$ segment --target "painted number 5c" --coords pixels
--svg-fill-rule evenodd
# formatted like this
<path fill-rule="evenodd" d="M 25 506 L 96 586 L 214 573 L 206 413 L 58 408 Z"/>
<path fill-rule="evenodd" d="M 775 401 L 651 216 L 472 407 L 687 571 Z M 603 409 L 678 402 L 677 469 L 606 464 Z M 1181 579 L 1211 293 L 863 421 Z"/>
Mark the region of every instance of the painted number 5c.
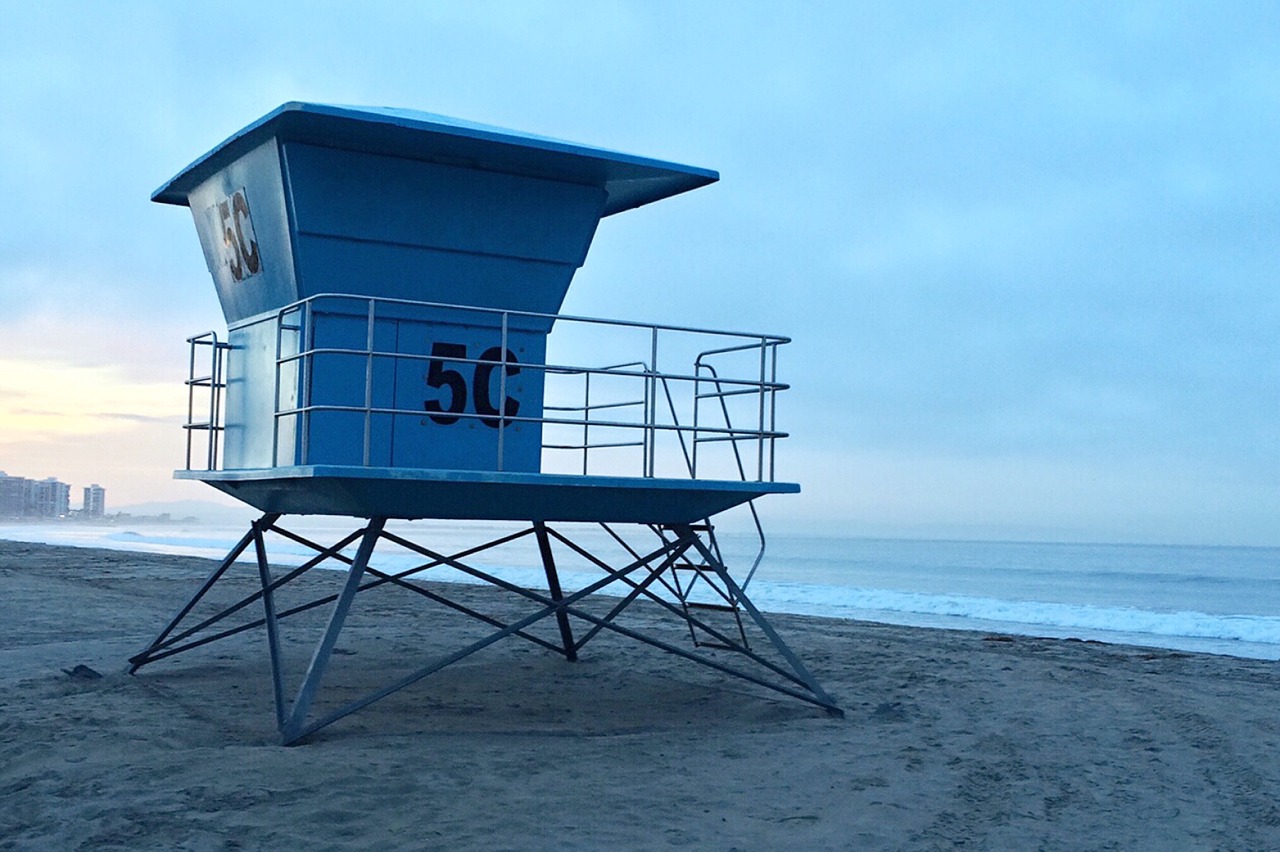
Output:
<path fill-rule="evenodd" d="M 518 416 L 520 402 L 508 395 L 503 402 L 501 414 L 492 401 L 493 372 L 504 362 L 502 347 L 491 347 L 480 354 L 475 363 L 466 366 L 474 367 L 470 386 L 461 371 L 445 366 L 451 362 L 466 362 L 468 358 L 465 344 L 434 342 L 431 349 L 431 357 L 425 379 L 427 386 L 442 390 L 442 398 L 424 400 L 424 407 L 433 422 L 443 425 L 455 424 L 468 409 L 468 389 L 471 393 L 473 413 L 480 415 L 479 421 L 490 428 L 506 427 L 509 422 L 508 418 Z M 507 349 L 505 356 L 507 377 L 520 374 L 514 353 Z M 448 406 L 442 405 L 447 397 Z"/>
<path fill-rule="evenodd" d="M 262 264 L 259 246 L 253 226 L 245 191 L 241 189 L 216 203 L 214 216 L 222 245 L 223 260 L 235 281 L 241 281 L 261 271 Z"/>

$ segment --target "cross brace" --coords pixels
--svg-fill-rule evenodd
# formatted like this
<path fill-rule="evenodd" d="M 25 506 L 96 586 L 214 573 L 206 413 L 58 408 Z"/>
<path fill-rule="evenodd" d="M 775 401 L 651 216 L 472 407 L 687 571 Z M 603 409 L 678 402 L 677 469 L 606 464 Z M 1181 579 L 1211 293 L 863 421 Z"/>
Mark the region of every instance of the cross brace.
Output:
<path fill-rule="evenodd" d="M 246 631 L 266 627 L 277 727 L 284 745 L 295 744 L 324 727 L 512 635 L 574 660 L 583 646 L 604 629 L 765 688 L 818 706 L 839 717 L 842 711 L 736 583 L 718 555 L 710 525 L 677 524 L 649 530 L 657 533 L 657 546 L 647 552 L 633 547 L 612 527 L 605 528 L 626 550 L 625 563 L 617 568 L 565 534 L 539 521 L 524 529 L 447 556 L 385 529 L 385 518 L 377 518 L 328 547 L 279 526 L 280 514 L 268 513 L 259 518 L 146 648 L 129 659 L 130 673 L 155 662 Z M 473 643 L 446 654 L 387 685 L 313 720 L 310 713 L 355 595 L 383 585 L 397 586 L 495 628 L 493 632 Z M 656 587 L 676 592 L 670 579 L 674 566 L 692 551 L 741 606 L 778 657 L 773 660 L 749 648 L 746 642 L 713 627 L 688 609 L 654 591 Z M 413 575 L 445 565 L 534 603 L 534 609 L 511 623 L 489 616 L 410 580 Z M 633 602 L 642 599 L 655 603 L 676 618 L 714 638 L 717 647 L 734 651 L 755 668 L 731 665 L 710 654 L 690 651 L 616 621 Z M 330 616 L 293 699 L 287 697 L 280 645 L 279 622 L 287 618 L 331 603 Z M 547 593 L 525 588 L 465 562 L 470 557 L 533 534 L 547 579 Z M 257 563 L 259 589 L 209 616 L 187 626 L 195 607 L 251 546 Z M 329 561 L 345 564 L 348 571 L 341 590 L 283 610 L 277 609 L 275 592 L 311 569 Z M 567 594 L 562 589 L 553 550 L 553 541 L 604 573 L 603 577 Z M 268 532 L 315 550 L 316 555 L 278 578 L 273 576 L 265 545 Z M 386 541 L 423 558 L 424 562 L 394 574 L 379 570 L 369 564 L 379 541 Z M 614 585 L 626 589 L 604 616 L 584 609 L 583 600 Z M 263 617 L 231 627 L 219 626 L 226 618 L 261 601 Z M 529 632 L 530 627 L 552 616 L 559 630 L 559 644 Z M 342 551 L 359 541 L 353 558 Z M 575 637 L 574 623 L 587 628 Z"/>

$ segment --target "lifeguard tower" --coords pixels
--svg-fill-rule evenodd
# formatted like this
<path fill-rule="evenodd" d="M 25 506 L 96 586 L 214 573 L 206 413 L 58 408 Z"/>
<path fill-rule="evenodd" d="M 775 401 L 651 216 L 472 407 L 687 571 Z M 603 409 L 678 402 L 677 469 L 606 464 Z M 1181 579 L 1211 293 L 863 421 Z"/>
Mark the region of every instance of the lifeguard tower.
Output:
<path fill-rule="evenodd" d="M 226 337 L 211 332 L 191 338 L 187 463 L 176 477 L 206 482 L 263 513 L 155 640 L 131 661 L 132 670 L 249 629 L 266 628 L 279 733 L 286 745 L 509 636 L 528 640 L 572 660 L 600 631 L 610 631 L 839 714 L 839 709 L 744 593 L 765 544 L 752 501 L 767 494 L 799 492 L 798 484 L 774 481 L 778 382 L 776 357 L 787 338 L 560 315 L 573 272 L 582 265 L 601 218 L 715 182 L 714 172 L 416 112 L 287 103 L 232 136 L 153 193 L 154 202 L 189 206 L 227 322 Z M 403 589 L 489 625 L 492 631 L 375 691 L 312 719 L 313 703 L 354 600 L 374 588 Z M 424 571 L 446 565 L 530 602 L 528 614 L 510 622 L 479 613 L 420 583 Z M 389 518 L 519 522 L 517 530 L 461 552 L 446 553 L 387 528 Z M 332 611 L 294 696 L 288 699 L 279 633 L 281 620 L 327 603 Z M 711 518 L 746 503 L 760 533 L 760 549 L 745 579 L 737 580 L 724 563 Z M 473 559 L 529 537 L 536 545 L 545 587 L 514 584 Z M 200 619 L 196 606 L 250 548 L 258 570 L 255 593 Z M 346 567 L 340 591 L 286 610 L 276 605 L 283 587 L 325 562 Z M 625 625 L 624 613 L 636 601 L 649 601 L 687 626 L 690 648 Z M 321 544 L 284 527 L 291 514 L 361 518 L 359 528 L 333 544 Z M 307 547 L 315 556 L 277 577 L 268 559 L 269 535 Z M 558 561 L 575 559 L 603 576 L 576 589 L 563 589 Z M 374 557 L 379 544 L 416 555 L 410 570 L 380 571 Z M 262 618 L 230 627 L 227 618 L 260 604 Z M 613 550 L 584 543 L 583 525 L 604 533 Z"/>

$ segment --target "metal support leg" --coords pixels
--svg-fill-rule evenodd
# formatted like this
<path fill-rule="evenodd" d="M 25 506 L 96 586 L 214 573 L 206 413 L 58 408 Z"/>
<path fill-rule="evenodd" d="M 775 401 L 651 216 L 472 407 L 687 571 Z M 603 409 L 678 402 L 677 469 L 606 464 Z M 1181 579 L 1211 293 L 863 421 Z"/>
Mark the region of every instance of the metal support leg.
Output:
<path fill-rule="evenodd" d="M 571 662 L 577 660 L 577 651 L 567 613 L 562 605 L 563 596 L 545 524 L 540 521 L 534 524 L 537 541 L 548 582 L 548 587 L 552 601 L 557 605 L 556 617 L 563 644 L 566 659 Z"/>
<path fill-rule="evenodd" d="M 303 734 L 304 724 L 354 597 L 360 586 L 360 582 L 386 519 L 373 518 L 365 530 L 356 557 L 349 570 L 347 581 L 334 606 L 329 623 L 314 653 L 288 718 L 281 727 L 282 741 L 287 745 L 296 742 Z"/>
<path fill-rule="evenodd" d="M 135 667 L 247 629 L 265 626 L 270 650 L 277 723 L 283 744 L 292 745 L 335 721 L 510 636 L 522 637 L 573 659 L 588 640 L 606 630 L 757 685 L 817 705 L 838 716 L 841 711 L 730 576 L 715 547 L 701 540 L 699 527 L 688 524 L 670 525 L 671 538 L 661 535 L 662 547 L 642 555 L 610 531 L 634 559 L 618 568 L 539 521 L 522 531 L 448 557 L 383 530 L 385 519 L 376 518 L 332 547 L 322 547 L 274 527 L 278 515 L 266 514 L 251 529 L 147 650 L 131 660 Z M 397 681 L 309 721 L 315 699 L 354 598 L 359 591 L 387 584 L 405 587 L 498 629 L 483 639 L 441 657 Z M 738 600 L 776 652 L 772 660 L 729 638 L 654 591 L 654 586 L 692 547 L 701 555 L 707 570 Z M 192 629 L 197 632 L 261 597 L 265 611 L 263 619 L 174 647 L 184 639 L 175 630 L 200 599 L 251 543 L 255 548 L 261 589 Z M 443 595 L 407 582 L 404 577 L 437 565 L 447 565 L 535 604 L 537 609 L 508 623 L 450 601 Z M 691 652 L 617 622 L 627 608 L 641 598 L 722 641 L 744 661 L 763 667 L 761 672 L 720 661 L 713 655 Z M 280 619 L 333 601 L 332 613 L 291 705 L 285 699 L 283 661 L 277 624 Z M 467 557 L 533 533 L 536 537 L 548 584 L 547 594 L 520 586 L 461 561 Z M 329 558 L 350 565 L 342 590 L 286 611 L 277 611 L 273 592 L 302 572 Z M 278 579 L 272 578 L 264 540 L 268 530 L 308 544 L 320 555 Z M 605 572 L 605 577 L 566 594 L 561 585 L 551 543 L 553 537 L 572 552 Z M 426 557 L 429 562 L 393 575 L 371 569 L 368 564 L 380 537 Z M 614 584 L 631 587 L 602 617 L 584 608 L 588 597 Z M 525 631 L 531 626 L 554 615 L 560 634 L 560 645 Z M 353 560 L 341 554 L 340 548 L 357 538 L 361 541 Z M 589 626 L 575 642 L 572 618 Z M 376 579 L 365 583 L 365 574 Z"/>
<path fill-rule="evenodd" d="M 760 612 L 732 578 L 723 564 L 700 539 L 695 539 L 694 545 L 728 590 L 747 611 L 751 618 L 810 691 L 827 710 L 831 715 L 843 717 L 844 713 L 818 683 L 801 661 L 779 636 L 765 617 Z M 678 525 L 673 528 L 682 535 L 689 530 L 688 525 Z"/>
<path fill-rule="evenodd" d="M 281 657 L 273 585 L 263 537 L 263 527 L 256 521 L 252 527 L 251 532 L 253 537 L 262 591 L 261 597 L 264 605 L 264 618 L 268 642 L 272 675 L 274 704 L 276 712 L 277 727 L 282 728 L 285 723 L 286 710 L 284 692 L 284 675 Z"/>
<path fill-rule="evenodd" d="M 252 528 L 239 541 L 222 561 L 210 574 L 196 593 L 173 617 L 152 643 L 140 653 L 130 658 L 129 674 L 135 673 L 142 666 L 152 661 L 152 655 L 165 641 L 172 632 L 243 553 L 254 540 L 254 533 Z M 268 527 L 281 517 L 278 513 L 266 513 L 257 523 Z"/>
<path fill-rule="evenodd" d="M 499 587 L 541 604 L 540 609 L 466 647 L 445 655 L 429 665 L 351 703 L 304 727 L 299 727 L 291 739 L 286 737 L 285 744 L 292 744 L 314 732 L 481 650 L 508 636 L 517 635 L 526 628 L 560 610 L 566 610 L 595 623 L 599 623 L 600 619 L 582 613 L 574 608 L 578 601 L 600 590 L 668 553 L 671 548 L 666 545 L 599 580 L 566 596 L 558 606 L 548 598 L 472 569 L 455 559 L 439 556 L 419 546 L 407 543 L 409 547 L 433 558 L 439 558 L 446 564 L 484 579 Z M 610 629 L 629 635 L 627 631 L 610 624 Z"/>
<path fill-rule="evenodd" d="M 146 662 L 150 663 L 264 625 L 265 618 L 195 639 L 196 635 L 259 600 L 263 594 L 262 588 L 217 613 L 161 641 L 146 653 Z M 319 551 L 317 556 L 279 578 L 273 579 L 269 587 L 273 591 L 284 586 L 329 559 L 351 563 L 340 551 L 361 535 L 362 530 L 357 530 L 330 547 L 313 546 Z M 335 595 L 322 598 L 292 609 L 277 613 L 277 621 L 289 616 L 324 604 L 336 599 Z M 269 531 L 296 539 L 293 535 L 273 524 Z M 252 541 L 252 529 L 248 535 Z"/>

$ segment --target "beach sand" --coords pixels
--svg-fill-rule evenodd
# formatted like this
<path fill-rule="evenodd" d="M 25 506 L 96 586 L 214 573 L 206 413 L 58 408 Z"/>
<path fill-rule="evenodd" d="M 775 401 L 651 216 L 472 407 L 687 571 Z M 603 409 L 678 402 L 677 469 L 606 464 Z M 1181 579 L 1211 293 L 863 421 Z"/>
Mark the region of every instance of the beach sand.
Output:
<path fill-rule="evenodd" d="M 1280 849 L 1280 670 L 1271 662 L 1069 641 L 1035 639 L 780 615 L 773 622 L 848 713 L 844 719 L 613 635 L 597 636 L 575 664 L 526 642 L 507 640 L 319 732 L 300 747 L 278 746 L 263 633 L 252 631 L 125 674 L 126 659 L 149 641 L 212 567 L 201 559 L 0 542 L 0 849 L 696 848 L 701 849 Z M 357 695 L 475 634 L 468 622 L 401 592 L 380 590 L 359 596 L 321 695 Z M 494 612 L 517 612 L 519 605 L 490 589 L 459 587 L 459 597 Z M 301 673 L 315 638 L 286 636 L 288 670 Z M 313 589 L 338 588 L 342 574 L 316 571 L 302 578 Z M 245 565 L 225 591 L 251 590 L 257 573 Z M 104 674 L 99 680 L 65 675 L 78 664 Z M 663 630 L 652 607 L 634 615 Z"/>

